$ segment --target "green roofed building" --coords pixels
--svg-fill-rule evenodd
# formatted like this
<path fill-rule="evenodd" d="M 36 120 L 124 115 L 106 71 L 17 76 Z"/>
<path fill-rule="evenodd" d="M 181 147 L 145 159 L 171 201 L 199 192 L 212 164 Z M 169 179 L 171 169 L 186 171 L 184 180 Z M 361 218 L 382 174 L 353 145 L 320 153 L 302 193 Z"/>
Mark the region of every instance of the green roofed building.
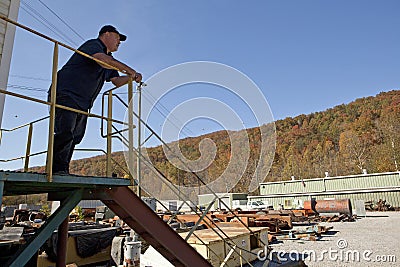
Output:
<path fill-rule="evenodd" d="M 286 209 L 302 207 L 303 202 L 312 198 L 319 199 L 350 199 L 353 205 L 355 200 L 362 200 L 366 202 L 371 201 L 375 203 L 380 200 L 384 200 L 393 207 L 400 207 L 400 172 L 391 172 L 389 173 L 383 173 L 365 174 L 346 176 L 317 178 L 313 179 L 298 180 L 294 179 L 287 181 L 260 183 L 260 196 L 249 196 L 249 198 L 256 200 L 261 200 L 271 205 L 277 210 L 281 204 Z"/>

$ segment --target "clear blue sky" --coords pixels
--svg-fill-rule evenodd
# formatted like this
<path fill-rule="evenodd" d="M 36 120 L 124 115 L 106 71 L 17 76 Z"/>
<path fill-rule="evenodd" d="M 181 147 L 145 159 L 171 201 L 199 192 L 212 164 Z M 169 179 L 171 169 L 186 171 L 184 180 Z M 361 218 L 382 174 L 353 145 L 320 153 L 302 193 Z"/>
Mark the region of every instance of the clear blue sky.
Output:
<path fill-rule="evenodd" d="M 145 80 L 161 70 L 176 64 L 193 61 L 211 61 L 228 65 L 244 73 L 259 87 L 267 100 L 275 120 L 323 110 L 364 97 L 399 88 L 400 74 L 400 15 L 400 0 L 344 0 L 328 1 L 296 0 L 214 1 L 210 0 L 196 1 L 118 1 L 78 0 L 62 1 L 41 0 L 84 38 L 79 37 L 63 24 L 39 0 L 22 0 L 18 21 L 23 24 L 74 47 L 78 47 L 86 39 L 94 38 L 103 24 L 112 24 L 129 37 L 113 56 L 143 73 Z M 44 89 L 49 87 L 51 71 L 51 44 L 19 30 L 16 35 L 9 84 Z M 26 113 L 35 118 L 47 114 L 45 109 L 39 110 L 7 99 L 3 127 L 9 128 L 27 121 Z M 199 135 L 218 129 L 218 125 L 212 121 L 201 125 L 187 125 L 187 135 Z M 68 39 L 59 37 L 26 12 L 33 13 L 32 8 L 64 33 Z M 214 90 L 211 86 L 192 85 L 185 90 L 189 96 L 205 97 Z M 163 100 L 162 107 L 168 110 L 173 109 L 180 97 Z M 45 99 L 46 95 L 43 91 L 14 90 L 17 92 Z M 72 53 L 64 50 L 60 56 L 60 68 Z M 11 150 L 2 146 L 2 158 Z M 144 93 L 144 101 L 151 101 L 151 96 Z M 255 126 L 252 120 L 243 123 L 250 127 Z M 149 121 L 156 129 L 160 121 Z M 94 109 L 97 113 L 100 109 L 99 100 Z M 90 144 L 91 138 L 86 138 L 84 142 Z M 225 98 L 222 93 L 217 99 Z"/>

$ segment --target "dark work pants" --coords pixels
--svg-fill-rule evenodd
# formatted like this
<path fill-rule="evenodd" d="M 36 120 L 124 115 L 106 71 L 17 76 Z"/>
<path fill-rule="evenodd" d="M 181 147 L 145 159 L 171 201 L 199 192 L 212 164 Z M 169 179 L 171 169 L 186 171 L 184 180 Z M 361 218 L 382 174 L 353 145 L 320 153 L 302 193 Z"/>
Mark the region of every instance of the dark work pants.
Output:
<path fill-rule="evenodd" d="M 75 145 L 79 144 L 83 138 L 85 132 L 87 121 L 87 116 L 85 115 L 62 109 L 56 108 L 55 125 L 54 145 L 53 160 L 53 172 L 57 172 L 62 171 L 69 172 L 69 163 L 70 163 Z"/>

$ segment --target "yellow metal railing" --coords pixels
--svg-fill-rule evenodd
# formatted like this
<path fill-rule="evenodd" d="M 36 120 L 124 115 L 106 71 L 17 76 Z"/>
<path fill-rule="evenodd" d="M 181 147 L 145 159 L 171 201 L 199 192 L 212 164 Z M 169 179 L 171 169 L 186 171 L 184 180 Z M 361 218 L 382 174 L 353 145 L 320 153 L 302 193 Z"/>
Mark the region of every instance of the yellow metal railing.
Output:
<path fill-rule="evenodd" d="M 20 129 L 27 127 L 28 127 L 28 132 L 25 156 L 22 156 L 15 158 L 3 160 L 0 160 L 0 162 L 8 162 L 17 160 L 21 159 L 25 159 L 24 166 L 24 172 L 28 171 L 29 164 L 29 160 L 31 156 L 34 156 L 46 153 L 46 151 L 36 152 L 38 153 L 31 154 L 31 147 L 33 132 L 33 128 L 35 124 L 45 120 L 49 118 L 49 116 L 47 116 L 40 119 L 15 127 L 11 129 L 0 129 L 0 145 L 2 140 L 3 132 L 13 132 Z"/>
<path fill-rule="evenodd" d="M 106 176 L 111 176 L 112 174 L 111 166 L 112 158 L 111 159 L 112 147 L 112 123 L 118 123 L 126 126 L 129 132 L 129 145 L 128 143 L 129 163 L 133 163 L 133 131 L 134 127 L 133 122 L 133 116 L 128 116 L 128 122 L 125 122 L 111 118 L 113 114 L 112 97 L 111 93 L 108 103 L 108 109 L 107 116 L 99 115 L 56 104 L 56 97 L 57 75 L 59 50 L 59 46 L 63 47 L 87 57 L 108 68 L 113 69 L 126 74 L 126 71 L 117 68 L 69 46 L 53 39 L 43 34 L 31 29 L 0 14 L 0 19 L 4 20 L 16 26 L 54 43 L 52 67 L 52 83 L 50 91 L 50 102 L 26 96 L 5 90 L 0 87 L 0 93 L 31 101 L 43 104 L 50 106 L 50 116 L 7 130 L 8 129 L 0 129 L 0 142 L 3 132 L 10 132 L 24 127 L 28 127 L 28 135 L 25 156 L 15 158 L 6 160 L 0 160 L 0 162 L 6 162 L 19 159 L 25 159 L 24 171 L 27 171 L 29 166 L 29 158 L 35 155 L 46 153 L 46 151 L 31 154 L 31 147 L 33 127 L 34 124 L 45 119 L 49 118 L 49 125 L 47 151 L 46 169 L 47 177 L 48 181 L 52 181 L 52 170 L 53 154 L 54 136 L 55 114 L 56 108 L 60 108 L 103 120 L 107 122 L 107 133 L 105 137 L 107 140 L 107 148 L 105 152 L 106 153 L 107 161 Z M 132 114 L 133 108 L 131 99 L 133 98 L 133 80 L 129 78 L 128 85 L 128 101 L 130 104 L 127 111 Z M 131 181 L 133 177 L 130 175 Z"/>

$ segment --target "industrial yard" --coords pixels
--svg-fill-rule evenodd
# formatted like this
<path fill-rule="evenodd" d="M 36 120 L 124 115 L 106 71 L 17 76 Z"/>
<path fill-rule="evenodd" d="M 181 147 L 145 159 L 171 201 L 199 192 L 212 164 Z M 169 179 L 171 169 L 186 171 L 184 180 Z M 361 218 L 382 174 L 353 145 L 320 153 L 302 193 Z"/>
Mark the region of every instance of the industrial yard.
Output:
<path fill-rule="evenodd" d="M 208 213 L 205 221 L 199 223 L 199 216 L 190 212 L 172 215 L 163 213 L 157 213 L 166 222 L 183 238 L 203 256 L 214 266 L 262 266 L 333 266 L 396 266 L 400 256 L 400 248 L 397 243 L 400 237 L 399 227 L 400 211 L 380 211 L 366 212 L 361 216 L 334 212 L 327 212 L 341 209 L 345 213 L 351 210 L 344 210 L 351 207 L 343 204 L 347 202 L 331 200 L 329 206 L 318 206 L 318 201 L 315 205 L 316 209 L 325 209 L 326 213 L 316 213 L 307 208 L 299 210 L 269 210 L 229 212 L 225 211 L 216 211 Z M 79 266 L 86 263 L 99 261 L 100 266 L 114 266 L 118 258 L 122 260 L 123 251 L 118 251 L 118 247 L 122 244 L 127 244 L 123 232 L 129 231 L 129 227 L 118 217 L 109 214 L 108 218 L 104 217 L 106 211 L 102 209 L 97 209 L 96 216 L 96 224 L 86 220 L 76 223 L 70 223 L 70 237 L 68 241 L 69 252 L 78 251 L 78 254 L 66 256 L 72 266 Z M 133 244 L 140 244 L 138 248 L 142 247 L 140 256 L 135 256 L 139 265 L 157 267 L 174 266 L 155 249 L 143 240 Z M 88 251 L 94 251 L 98 239 L 103 240 L 105 246 L 90 257 L 79 255 L 78 242 L 79 237 L 84 232 L 75 230 L 79 227 L 91 226 L 92 230 L 85 230 L 85 239 L 89 240 L 89 231 L 91 236 L 91 242 L 85 245 Z M 31 217 L 38 215 L 34 212 L 24 220 L 22 215 L 24 210 L 19 210 L 13 214 L 19 214 L 12 223 L 18 229 L 33 230 L 41 225 L 30 221 Z M 40 253 L 36 266 L 45 266 L 55 264 L 47 259 L 49 250 Z M 252 239 L 251 230 L 259 239 Z M 105 231 L 109 233 L 106 240 L 104 235 Z M 374 209 L 379 209 L 380 205 L 376 205 Z M 310 206 L 305 202 L 305 207 Z M 217 235 L 222 234 L 225 238 Z M 12 231 L 14 235 L 18 232 Z M 98 238 L 94 236 L 99 233 Z"/>
<path fill-rule="evenodd" d="M 305 241 L 300 239 L 288 240 L 271 244 L 274 251 L 282 253 L 287 252 L 286 257 L 293 259 L 304 257 L 304 261 L 307 266 L 398 266 L 400 259 L 400 248 L 399 244 L 400 234 L 400 212 L 367 212 L 366 217 L 362 217 L 353 222 L 323 222 L 319 225 L 330 226 L 334 228 L 324 234 L 316 241 Z M 282 266 L 274 262 L 269 266 Z"/>
<path fill-rule="evenodd" d="M 385 266 L 398 266 L 400 255 L 400 248 L 397 244 L 400 237 L 398 221 L 400 220 L 400 211 L 388 211 L 386 212 L 367 212 L 365 216 L 346 216 L 333 214 L 322 216 L 316 216 L 312 215 L 303 217 L 304 222 L 293 222 L 293 227 L 285 230 L 280 229 L 269 231 L 269 247 L 268 254 L 260 253 L 263 249 L 253 250 L 253 258 L 259 258 L 248 264 L 243 262 L 232 265 L 232 261 L 228 262 L 226 266 L 268 266 L 272 267 L 279 266 Z M 172 266 L 158 253 L 153 248 L 141 255 L 141 266 Z M 221 222 L 220 226 L 232 232 L 239 232 L 245 229 L 236 223 L 230 224 Z M 211 231 L 195 231 L 205 240 L 217 241 L 218 237 L 212 237 Z M 180 220 L 189 221 L 190 215 L 182 215 Z M 214 213 L 217 218 L 229 217 L 230 215 L 225 216 Z M 281 219 L 290 212 L 283 211 Z M 277 213 L 275 211 L 270 211 L 270 216 Z M 193 244 L 195 238 L 191 238 L 189 242 Z M 256 219 L 260 222 L 263 214 Z M 316 222 L 322 219 L 326 222 Z M 242 233 L 241 239 L 245 240 Z M 180 235 L 186 237 L 186 233 Z M 220 264 L 213 264 L 214 267 Z"/>

